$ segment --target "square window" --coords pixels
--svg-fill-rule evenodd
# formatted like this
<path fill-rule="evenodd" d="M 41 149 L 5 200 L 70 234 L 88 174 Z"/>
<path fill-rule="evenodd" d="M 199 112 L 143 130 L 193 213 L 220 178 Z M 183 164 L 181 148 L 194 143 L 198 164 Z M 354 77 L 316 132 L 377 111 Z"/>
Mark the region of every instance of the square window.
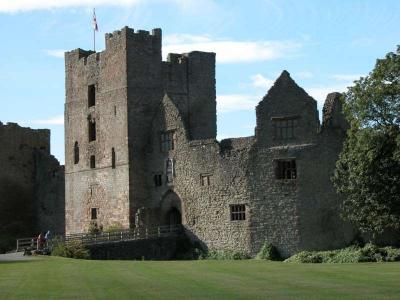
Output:
<path fill-rule="evenodd" d="M 295 129 L 297 126 L 297 119 L 298 117 L 282 117 L 277 118 L 272 118 L 273 125 L 274 131 L 274 138 L 277 139 L 293 139 L 295 136 Z"/>
<path fill-rule="evenodd" d="M 210 186 L 211 184 L 211 179 L 212 175 L 210 174 L 201 174 L 200 176 L 200 180 L 201 186 Z"/>
<path fill-rule="evenodd" d="M 162 152 L 167 152 L 171 150 L 174 150 L 174 131 L 169 131 L 161 133 L 160 138 L 161 153 Z"/>
<path fill-rule="evenodd" d="M 230 207 L 230 211 L 231 221 L 245 220 L 246 218 L 246 213 L 245 215 L 246 209 L 246 208 L 245 204 L 238 204 L 234 205 L 231 205 Z"/>
<path fill-rule="evenodd" d="M 275 163 L 275 173 L 276 179 L 287 180 L 292 180 L 297 178 L 297 174 L 296 163 L 295 159 L 289 159 L 285 160 L 281 159 L 283 160 L 276 160 Z"/>

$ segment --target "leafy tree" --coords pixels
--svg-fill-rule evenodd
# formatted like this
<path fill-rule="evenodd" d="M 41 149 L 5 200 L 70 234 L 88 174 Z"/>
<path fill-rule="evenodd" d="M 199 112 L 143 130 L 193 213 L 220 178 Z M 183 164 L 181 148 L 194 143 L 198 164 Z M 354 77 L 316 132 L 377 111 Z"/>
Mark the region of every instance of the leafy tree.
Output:
<path fill-rule="evenodd" d="M 350 123 L 350 128 L 341 154 L 337 163 L 333 181 L 336 188 L 344 197 L 343 210 L 343 216 L 354 223 L 364 232 L 380 233 L 387 228 L 400 230 L 400 45 L 395 53 L 388 53 L 384 59 L 378 59 L 374 68 L 368 76 L 360 78 L 344 95 L 344 109 L 346 116 Z"/>

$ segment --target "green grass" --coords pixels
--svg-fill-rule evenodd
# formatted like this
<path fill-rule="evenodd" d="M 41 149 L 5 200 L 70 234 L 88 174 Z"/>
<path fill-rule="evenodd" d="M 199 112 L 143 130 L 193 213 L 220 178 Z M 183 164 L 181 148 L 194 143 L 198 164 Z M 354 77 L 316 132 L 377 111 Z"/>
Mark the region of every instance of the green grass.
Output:
<path fill-rule="evenodd" d="M 78 260 L 54 257 L 45 257 L 30 261 L 8 262 L 0 262 L 0 299 L 151 299 L 354 299 L 400 299 L 400 263 L 321 264 L 301 264 L 263 261 L 259 260 L 225 261 L 206 260 L 202 261 L 106 261 Z"/>

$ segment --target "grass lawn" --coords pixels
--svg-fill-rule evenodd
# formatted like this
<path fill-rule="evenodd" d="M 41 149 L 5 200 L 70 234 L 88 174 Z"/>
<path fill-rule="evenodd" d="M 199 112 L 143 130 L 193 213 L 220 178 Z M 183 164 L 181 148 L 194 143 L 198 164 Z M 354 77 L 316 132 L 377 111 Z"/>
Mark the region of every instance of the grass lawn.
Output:
<path fill-rule="evenodd" d="M 400 263 L 321 264 L 299 264 L 261 261 L 255 260 L 231 261 L 106 261 L 80 260 L 52 257 L 45 257 L 29 261 L 7 262 L 0 262 L 0 299 L 141 299 L 344 299 L 400 299 Z"/>

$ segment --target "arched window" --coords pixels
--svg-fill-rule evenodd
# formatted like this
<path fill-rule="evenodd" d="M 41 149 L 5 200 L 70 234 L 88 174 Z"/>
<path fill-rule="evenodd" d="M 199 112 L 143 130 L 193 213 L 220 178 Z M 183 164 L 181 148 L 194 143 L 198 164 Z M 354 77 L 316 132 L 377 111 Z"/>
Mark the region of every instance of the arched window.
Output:
<path fill-rule="evenodd" d="M 112 168 L 115 169 L 116 165 L 116 157 L 115 150 L 116 149 L 112 148 Z"/>
<path fill-rule="evenodd" d="M 79 162 L 79 146 L 77 140 L 74 145 L 74 164 L 78 164 Z"/>

